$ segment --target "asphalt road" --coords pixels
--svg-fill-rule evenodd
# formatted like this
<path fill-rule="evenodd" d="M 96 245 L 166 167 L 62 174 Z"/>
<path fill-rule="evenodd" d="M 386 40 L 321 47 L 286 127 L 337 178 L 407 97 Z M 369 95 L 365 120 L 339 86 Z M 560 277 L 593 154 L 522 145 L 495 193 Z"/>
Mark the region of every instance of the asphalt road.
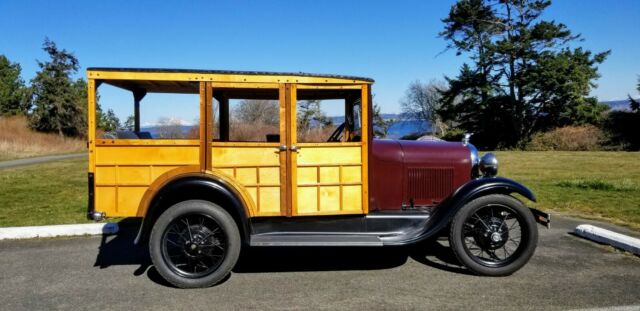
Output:
<path fill-rule="evenodd" d="M 159 310 L 310 309 L 348 309 L 352 310 L 405 309 L 499 309 L 508 310 L 531 309 L 563 309 L 625 306 L 624 310 L 640 309 L 640 258 L 589 242 L 569 234 L 581 221 L 555 218 L 551 231 L 541 228 L 538 250 L 528 265 L 512 276 L 499 278 L 480 277 L 467 274 L 457 263 L 444 241 L 435 241 L 421 248 L 338 249 L 334 248 L 259 248 L 246 251 L 231 275 L 220 285 L 208 289 L 184 290 L 169 287 L 150 266 L 146 250 L 132 246 L 133 233 L 127 229 L 117 236 L 25 240 L 0 242 L 0 310 L 65 309 L 155 309 Z"/>
<path fill-rule="evenodd" d="M 36 157 L 5 161 L 0 161 L 0 169 L 6 168 L 10 168 L 20 166 L 29 165 L 60 160 L 73 158 L 88 157 L 87 153 L 75 153 L 73 154 L 52 155 L 46 156 Z"/>

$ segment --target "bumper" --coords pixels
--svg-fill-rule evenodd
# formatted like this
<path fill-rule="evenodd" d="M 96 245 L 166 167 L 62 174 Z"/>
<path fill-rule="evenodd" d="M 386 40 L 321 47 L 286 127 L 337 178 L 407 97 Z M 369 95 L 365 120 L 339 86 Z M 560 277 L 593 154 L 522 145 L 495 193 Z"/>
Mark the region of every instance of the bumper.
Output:
<path fill-rule="evenodd" d="M 95 211 L 95 204 L 94 183 L 95 181 L 93 173 L 88 173 L 88 198 L 87 213 L 87 217 L 89 220 L 100 221 L 104 219 L 105 215 L 104 213 Z"/>
<path fill-rule="evenodd" d="M 543 212 L 539 210 L 534 208 L 530 208 L 531 211 L 535 218 L 536 222 L 544 226 L 548 229 L 550 228 L 551 216 L 551 214 Z"/>

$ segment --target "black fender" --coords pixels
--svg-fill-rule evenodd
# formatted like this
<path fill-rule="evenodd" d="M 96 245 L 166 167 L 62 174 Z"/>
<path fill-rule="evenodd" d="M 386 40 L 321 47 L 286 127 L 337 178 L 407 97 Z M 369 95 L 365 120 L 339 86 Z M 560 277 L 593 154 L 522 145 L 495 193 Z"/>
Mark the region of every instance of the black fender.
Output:
<path fill-rule="evenodd" d="M 449 225 L 453 217 L 465 204 L 474 199 L 481 196 L 493 194 L 502 194 L 509 195 L 513 193 L 517 193 L 536 203 L 536 198 L 531 190 L 519 183 L 510 179 L 502 177 L 481 177 L 470 181 L 458 188 L 455 192 L 440 203 L 435 209 L 428 221 L 424 232 L 411 239 L 389 244 L 407 244 L 421 241 L 440 233 L 445 228 Z"/>
<path fill-rule="evenodd" d="M 177 203 L 185 200 L 198 199 L 210 201 L 219 205 L 227 211 L 234 219 L 242 236 L 243 240 L 247 240 L 250 234 L 249 223 L 249 217 L 237 191 L 223 182 L 203 176 L 189 176 L 174 180 L 165 185 L 157 191 L 150 204 L 136 238 L 134 243 L 137 245 L 148 239 L 152 228 L 158 217 L 168 208 Z"/>

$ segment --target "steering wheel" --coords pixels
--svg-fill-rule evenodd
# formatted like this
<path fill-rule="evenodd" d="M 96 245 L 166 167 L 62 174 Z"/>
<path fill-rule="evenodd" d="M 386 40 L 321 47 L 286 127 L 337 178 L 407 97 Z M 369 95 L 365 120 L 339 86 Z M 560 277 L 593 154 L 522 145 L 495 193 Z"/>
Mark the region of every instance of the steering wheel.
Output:
<path fill-rule="evenodd" d="M 338 126 L 330 136 L 327 141 L 328 142 L 339 142 L 340 140 L 340 138 L 344 130 L 346 123 L 344 122 Z"/>

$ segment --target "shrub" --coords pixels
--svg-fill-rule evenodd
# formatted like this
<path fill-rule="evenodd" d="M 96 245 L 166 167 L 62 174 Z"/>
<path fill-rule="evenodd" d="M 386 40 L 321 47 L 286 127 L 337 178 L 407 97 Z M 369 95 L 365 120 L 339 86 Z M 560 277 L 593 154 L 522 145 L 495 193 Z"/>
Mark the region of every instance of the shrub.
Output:
<path fill-rule="evenodd" d="M 602 130 L 592 125 L 585 125 L 581 126 L 568 126 L 556 129 L 535 135 L 526 147 L 527 150 L 540 151 L 556 150 L 557 151 L 588 151 L 603 150 L 603 145 L 606 141 L 606 136 Z"/>
<path fill-rule="evenodd" d="M 617 111 L 613 111 L 609 113 L 604 121 L 604 128 L 610 137 L 609 145 L 614 146 L 618 146 L 622 149 L 626 150 L 635 151 L 640 150 L 640 112 Z"/>
<path fill-rule="evenodd" d="M 454 128 L 446 132 L 446 134 L 442 135 L 441 139 L 448 141 L 461 141 L 464 136 L 465 132 L 464 130 L 458 128 Z M 472 142 L 473 144 L 473 140 L 472 138 Z"/>

